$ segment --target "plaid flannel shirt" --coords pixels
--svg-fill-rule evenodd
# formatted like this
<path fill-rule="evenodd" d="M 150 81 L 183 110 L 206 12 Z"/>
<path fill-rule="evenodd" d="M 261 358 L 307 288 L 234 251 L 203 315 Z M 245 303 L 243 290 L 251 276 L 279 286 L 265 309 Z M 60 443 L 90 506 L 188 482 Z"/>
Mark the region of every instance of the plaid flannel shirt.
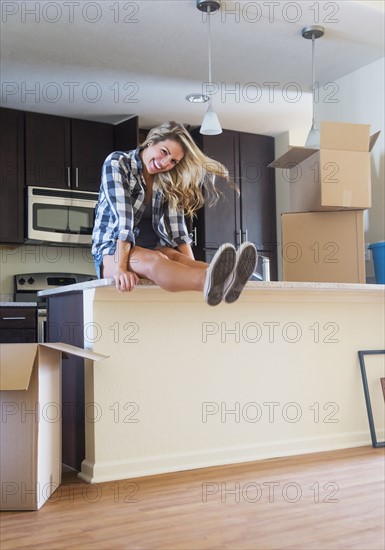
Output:
<path fill-rule="evenodd" d="M 138 232 L 137 227 L 145 208 L 145 183 L 142 177 L 142 163 L 139 155 L 140 147 L 135 150 L 124 152 L 116 151 L 109 155 L 103 164 L 101 184 L 98 202 L 96 209 L 92 240 L 92 254 L 97 257 L 107 254 L 111 255 L 115 253 L 117 239 L 130 242 L 135 246 L 135 238 Z M 186 226 L 183 212 L 170 207 L 161 190 L 154 181 L 152 196 L 153 226 L 162 246 L 169 246 L 174 248 L 182 244 L 192 242 Z"/>

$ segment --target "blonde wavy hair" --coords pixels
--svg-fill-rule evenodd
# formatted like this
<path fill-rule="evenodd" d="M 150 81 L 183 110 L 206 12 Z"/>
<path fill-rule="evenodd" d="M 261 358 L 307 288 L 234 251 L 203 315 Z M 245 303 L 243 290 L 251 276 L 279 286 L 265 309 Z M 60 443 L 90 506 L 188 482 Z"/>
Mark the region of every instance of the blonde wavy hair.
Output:
<path fill-rule="evenodd" d="M 154 180 L 162 190 L 171 207 L 179 209 L 191 217 L 205 203 L 204 188 L 212 206 L 217 202 L 221 194 L 215 186 L 215 177 L 219 176 L 228 180 L 229 176 L 227 168 L 220 163 L 206 156 L 199 148 L 183 124 L 174 121 L 170 121 L 150 130 L 145 141 L 140 146 L 141 148 L 167 140 L 172 140 L 180 144 L 184 153 L 182 160 L 169 171 L 155 174 Z"/>

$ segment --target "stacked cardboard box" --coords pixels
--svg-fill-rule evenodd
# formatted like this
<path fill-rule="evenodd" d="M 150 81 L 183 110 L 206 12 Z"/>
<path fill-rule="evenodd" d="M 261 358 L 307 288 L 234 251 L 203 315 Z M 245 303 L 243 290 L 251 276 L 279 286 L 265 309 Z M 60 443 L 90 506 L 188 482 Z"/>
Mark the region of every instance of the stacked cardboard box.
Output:
<path fill-rule="evenodd" d="M 282 237 L 283 281 L 292 281 L 366 283 L 365 268 L 363 211 L 371 207 L 371 186 L 370 153 L 380 133 L 370 136 L 370 126 L 361 124 L 322 122 L 321 127 L 321 136 L 320 149 L 297 147 L 293 147 L 286 153 L 271 163 L 270 167 L 284 169 L 284 178 L 289 182 L 290 192 L 291 212 L 282 214 Z"/>

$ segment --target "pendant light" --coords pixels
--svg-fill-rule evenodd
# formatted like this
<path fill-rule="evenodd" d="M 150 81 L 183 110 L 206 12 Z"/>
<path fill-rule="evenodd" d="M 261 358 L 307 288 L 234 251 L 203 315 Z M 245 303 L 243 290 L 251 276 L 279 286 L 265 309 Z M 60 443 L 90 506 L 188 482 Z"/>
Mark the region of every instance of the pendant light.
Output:
<path fill-rule="evenodd" d="M 315 63 L 314 59 L 315 55 L 315 40 L 323 36 L 324 34 L 324 26 L 316 25 L 305 27 L 302 31 L 302 37 L 306 39 L 312 39 L 312 125 L 306 140 L 305 147 L 315 147 L 315 148 L 320 146 L 320 132 L 316 124 L 315 119 Z"/>
<path fill-rule="evenodd" d="M 210 14 L 219 10 L 221 6 L 220 0 L 196 0 L 198 9 L 203 12 L 206 12 L 208 16 L 208 51 L 209 73 L 209 85 L 213 84 L 212 83 L 211 52 L 211 37 Z M 209 96 L 208 108 L 203 120 L 200 130 L 200 133 L 206 135 L 217 135 L 223 132 L 217 116 L 212 107 L 212 100 Z"/>

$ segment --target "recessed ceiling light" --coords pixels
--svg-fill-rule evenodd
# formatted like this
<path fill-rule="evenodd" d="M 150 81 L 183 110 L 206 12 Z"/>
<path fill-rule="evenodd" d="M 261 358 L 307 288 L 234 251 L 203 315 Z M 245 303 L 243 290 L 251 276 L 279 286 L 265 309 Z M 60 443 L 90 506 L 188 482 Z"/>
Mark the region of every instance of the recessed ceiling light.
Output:
<path fill-rule="evenodd" d="M 209 96 L 203 94 L 193 93 L 186 96 L 186 100 L 187 100 L 193 103 L 204 103 L 209 101 Z"/>

